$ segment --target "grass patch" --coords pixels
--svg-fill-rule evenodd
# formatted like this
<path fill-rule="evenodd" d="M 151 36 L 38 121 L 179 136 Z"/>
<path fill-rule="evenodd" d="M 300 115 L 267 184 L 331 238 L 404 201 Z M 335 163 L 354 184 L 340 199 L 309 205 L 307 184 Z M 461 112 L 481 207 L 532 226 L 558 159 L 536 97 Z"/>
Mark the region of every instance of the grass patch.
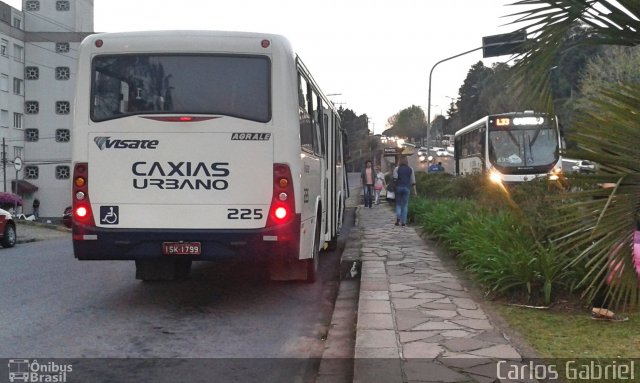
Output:
<path fill-rule="evenodd" d="M 504 305 L 499 303 L 488 303 L 500 314 L 510 327 L 517 331 L 536 351 L 540 358 L 640 358 L 640 333 L 637 326 L 640 321 L 640 313 L 628 313 L 629 320 L 625 322 L 617 322 L 595 321 L 590 318 L 589 310 L 562 312 L 551 310 L 537 310 Z"/>

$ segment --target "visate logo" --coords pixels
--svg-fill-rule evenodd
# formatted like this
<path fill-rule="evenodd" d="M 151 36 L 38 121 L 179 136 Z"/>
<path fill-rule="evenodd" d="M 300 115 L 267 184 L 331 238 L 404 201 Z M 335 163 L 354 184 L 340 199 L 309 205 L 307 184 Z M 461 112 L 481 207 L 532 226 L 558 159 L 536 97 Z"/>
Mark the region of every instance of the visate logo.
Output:
<path fill-rule="evenodd" d="M 143 140 L 129 139 L 125 140 L 119 139 L 113 139 L 110 137 L 99 136 L 94 138 L 94 141 L 100 150 L 111 149 L 156 149 L 159 144 L 159 140 Z"/>

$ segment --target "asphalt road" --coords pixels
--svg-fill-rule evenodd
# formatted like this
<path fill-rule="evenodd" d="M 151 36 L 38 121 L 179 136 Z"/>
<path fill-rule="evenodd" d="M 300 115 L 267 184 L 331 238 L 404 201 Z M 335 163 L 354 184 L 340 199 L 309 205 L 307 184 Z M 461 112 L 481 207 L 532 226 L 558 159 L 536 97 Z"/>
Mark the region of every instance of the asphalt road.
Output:
<path fill-rule="evenodd" d="M 146 283 L 134 279 L 135 269 L 132 261 L 78 261 L 74 259 L 69 234 L 36 242 L 19 244 L 13 249 L 0 249 L 0 279 L 3 291 L 0 297 L 0 358 L 100 358 L 77 361 L 86 368 L 76 368 L 76 375 L 96 381 L 103 375 L 122 381 L 140 381 L 140 369 L 162 381 L 173 381 L 186 368 L 192 381 L 198 381 L 196 372 L 202 371 L 204 382 L 217 375 L 223 381 L 311 381 L 317 370 L 337 294 L 340 255 L 353 220 L 351 209 L 337 251 L 321 253 L 319 280 L 313 284 L 294 282 L 269 282 L 258 265 L 194 262 L 190 279 L 178 282 Z M 0 377 L 7 376 L 2 372 L 6 364 L 0 367 Z M 101 358 L 144 358 L 106 360 Z M 184 358 L 216 358 L 194 360 Z"/>

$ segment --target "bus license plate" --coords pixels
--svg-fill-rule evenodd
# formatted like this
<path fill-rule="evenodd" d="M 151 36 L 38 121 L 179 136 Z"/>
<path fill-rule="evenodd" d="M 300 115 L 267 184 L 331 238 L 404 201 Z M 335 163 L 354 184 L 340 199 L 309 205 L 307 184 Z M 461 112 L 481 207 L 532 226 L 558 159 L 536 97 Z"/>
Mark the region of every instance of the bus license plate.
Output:
<path fill-rule="evenodd" d="M 200 242 L 163 242 L 163 255 L 201 255 L 201 246 Z"/>

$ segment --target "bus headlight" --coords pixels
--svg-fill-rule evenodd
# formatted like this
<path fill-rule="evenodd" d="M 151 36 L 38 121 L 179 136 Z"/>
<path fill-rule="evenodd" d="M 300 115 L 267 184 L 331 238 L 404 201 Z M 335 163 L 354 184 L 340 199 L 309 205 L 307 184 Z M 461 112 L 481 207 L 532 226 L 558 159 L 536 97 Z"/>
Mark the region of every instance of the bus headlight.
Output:
<path fill-rule="evenodd" d="M 562 168 L 560 167 L 556 167 L 552 169 L 552 170 L 549 174 L 549 175 L 548 179 L 552 181 L 557 181 L 562 173 Z"/>
<path fill-rule="evenodd" d="M 498 172 L 494 171 L 490 171 L 489 175 L 489 179 L 493 182 L 497 184 L 501 184 L 502 182 L 502 178 L 500 174 Z"/>

